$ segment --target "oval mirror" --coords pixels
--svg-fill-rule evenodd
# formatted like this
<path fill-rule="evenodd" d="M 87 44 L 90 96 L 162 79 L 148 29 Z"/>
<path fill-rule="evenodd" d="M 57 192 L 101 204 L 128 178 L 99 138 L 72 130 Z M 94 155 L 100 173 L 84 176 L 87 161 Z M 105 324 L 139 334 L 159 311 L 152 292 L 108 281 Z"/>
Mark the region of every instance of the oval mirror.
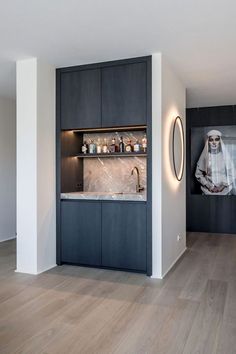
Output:
<path fill-rule="evenodd" d="M 173 158 L 173 166 L 175 175 L 178 181 L 182 181 L 181 180 L 183 176 L 184 168 L 184 133 L 183 124 L 181 119 L 178 115 L 175 119 L 174 123 L 173 132 L 172 148 Z"/>

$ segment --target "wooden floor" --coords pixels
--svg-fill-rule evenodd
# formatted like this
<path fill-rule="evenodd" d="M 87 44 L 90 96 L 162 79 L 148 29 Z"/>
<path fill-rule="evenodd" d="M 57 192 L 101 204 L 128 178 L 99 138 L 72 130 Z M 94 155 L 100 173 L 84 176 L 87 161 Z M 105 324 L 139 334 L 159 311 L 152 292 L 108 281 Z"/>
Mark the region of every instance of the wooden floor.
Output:
<path fill-rule="evenodd" d="M 218 354 L 236 354 L 236 236 L 200 234 L 190 234 L 188 238 L 188 250 L 175 267 L 163 281 L 155 280 L 139 274 L 66 266 L 59 267 L 38 276 L 32 276 L 15 273 L 15 241 L 0 243 L 0 353 L 8 354 L 19 353 L 25 354 L 50 353 L 58 354 L 83 353 L 116 353 L 139 354 L 154 353 L 189 354 L 193 353 Z"/>

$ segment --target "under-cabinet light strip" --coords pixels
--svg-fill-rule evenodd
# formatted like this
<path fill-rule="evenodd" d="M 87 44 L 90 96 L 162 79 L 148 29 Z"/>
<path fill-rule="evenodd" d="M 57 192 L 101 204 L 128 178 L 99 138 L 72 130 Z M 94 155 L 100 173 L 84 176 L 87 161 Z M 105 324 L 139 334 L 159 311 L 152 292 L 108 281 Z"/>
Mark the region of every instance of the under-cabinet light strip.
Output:
<path fill-rule="evenodd" d="M 74 132 L 74 133 L 81 132 L 97 132 L 114 131 L 125 131 L 140 130 L 147 129 L 147 126 L 145 125 L 139 125 L 137 126 L 119 127 L 110 127 L 102 128 L 92 128 L 74 129 L 70 130 Z"/>

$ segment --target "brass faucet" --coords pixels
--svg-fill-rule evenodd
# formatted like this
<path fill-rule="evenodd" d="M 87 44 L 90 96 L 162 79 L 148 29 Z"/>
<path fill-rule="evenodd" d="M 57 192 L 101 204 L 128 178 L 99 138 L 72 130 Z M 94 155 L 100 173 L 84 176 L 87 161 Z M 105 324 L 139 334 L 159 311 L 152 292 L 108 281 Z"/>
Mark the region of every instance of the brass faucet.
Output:
<path fill-rule="evenodd" d="M 140 182 L 140 175 L 138 167 L 135 166 L 135 168 L 134 166 L 131 172 L 131 175 L 133 175 L 135 170 L 136 170 L 137 176 L 136 192 L 138 193 L 144 190 L 144 187 L 141 187 Z"/>

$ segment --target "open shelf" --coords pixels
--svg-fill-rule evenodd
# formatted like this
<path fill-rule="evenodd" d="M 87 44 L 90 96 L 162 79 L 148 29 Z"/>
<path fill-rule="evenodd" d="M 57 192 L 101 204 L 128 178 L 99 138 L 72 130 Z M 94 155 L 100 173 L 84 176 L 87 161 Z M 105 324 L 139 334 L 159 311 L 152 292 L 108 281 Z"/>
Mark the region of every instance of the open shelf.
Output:
<path fill-rule="evenodd" d="M 122 153 L 116 152 L 118 153 L 103 153 L 97 154 L 99 153 L 91 154 L 88 153 L 86 154 L 80 153 L 82 154 L 77 154 L 76 157 L 81 158 L 96 158 L 101 157 L 99 158 L 120 157 L 147 157 L 147 153 L 139 152 L 141 153 L 135 152 L 126 153 Z"/>

